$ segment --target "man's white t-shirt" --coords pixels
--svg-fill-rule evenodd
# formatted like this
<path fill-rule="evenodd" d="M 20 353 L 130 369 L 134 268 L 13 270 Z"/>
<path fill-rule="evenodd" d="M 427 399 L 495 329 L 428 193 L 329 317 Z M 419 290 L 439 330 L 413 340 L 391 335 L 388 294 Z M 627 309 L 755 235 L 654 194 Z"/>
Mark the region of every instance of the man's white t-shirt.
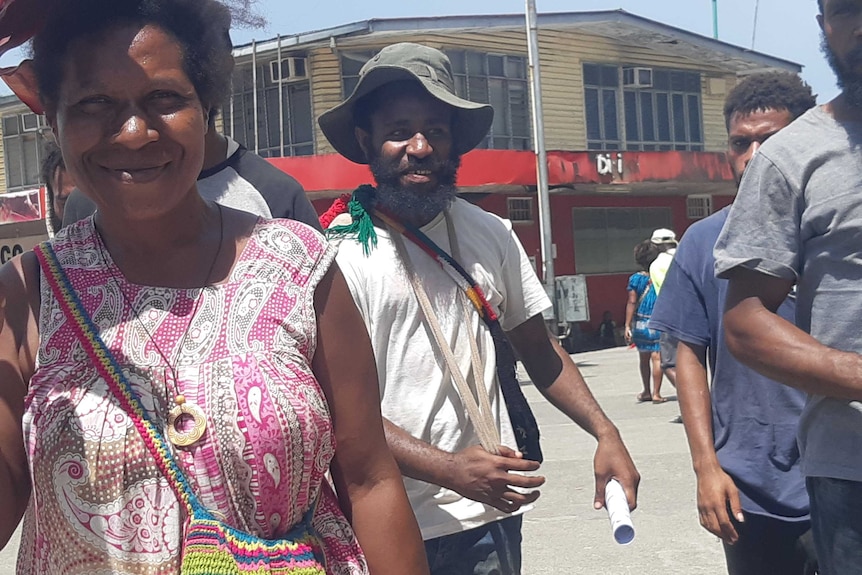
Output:
<path fill-rule="evenodd" d="M 368 327 L 379 373 L 382 415 L 414 436 L 450 453 L 479 444 L 478 436 L 437 348 L 387 230 L 376 228 L 378 243 L 366 257 L 360 244 L 350 238 L 340 241 L 337 262 Z M 462 266 L 477 280 L 507 332 L 548 308 L 551 304 L 509 222 L 458 198 L 447 211 L 456 231 Z M 476 337 L 484 364 L 485 387 L 490 394 L 492 411 L 504 445 L 516 448 L 512 427 L 497 382 L 493 338 L 477 313 L 471 313 L 471 325 L 466 326 L 460 290 L 438 263 L 405 238 L 408 255 L 432 303 L 442 329 L 465 376 L 470 373 L 471 355 L 468 337 Z M 405 477 L 405 486 L 425 540 L 471 529 L 510 515 L 438 486 Z M 446 222 L 442 213 L 421 230 L 443 249 L 451 253 Z"/>

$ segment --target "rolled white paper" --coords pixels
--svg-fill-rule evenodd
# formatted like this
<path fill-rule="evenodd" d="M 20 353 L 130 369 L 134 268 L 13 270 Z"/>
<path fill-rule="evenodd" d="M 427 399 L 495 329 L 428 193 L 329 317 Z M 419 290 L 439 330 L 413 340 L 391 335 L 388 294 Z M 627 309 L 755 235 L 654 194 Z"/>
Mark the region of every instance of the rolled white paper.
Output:
<path fill-rule="evenodd" d="M 635 534 L 634 528 L 631 519 L 629 506 L 623 489 L 620 483 L 616 479 L 612 479 L 606 484 L 605 493 L 605 506 L 608 512 L 614 538 L 617 543 L 623 545 L 629 544 L 633 541 Z"/>

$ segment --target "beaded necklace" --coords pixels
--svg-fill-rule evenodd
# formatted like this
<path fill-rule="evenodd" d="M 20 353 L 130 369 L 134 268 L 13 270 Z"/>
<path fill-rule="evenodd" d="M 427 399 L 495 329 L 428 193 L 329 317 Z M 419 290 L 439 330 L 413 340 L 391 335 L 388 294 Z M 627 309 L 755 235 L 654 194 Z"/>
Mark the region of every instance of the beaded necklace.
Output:
<path fill-rule="evenodd" d="M 188 401 L 184 395 L 179 392 L 178 384 L 177 365 L 178 357 L 171 361 L 161 349 L 154 337 L 141 318 L 141 314 L 126 293 L 115 266 L 108 266 L 104 243 L 97 231 L 97 243 L 101 262 L 109 272 L 124 302 L 132 312 L 137 322 L 141 327 L 156 351 L 170 370 L 173 378 L 174 396 L 174 407 L 168 412 L 167 435 L 171 443 L 178 447 L 187 447 L 199 441 L 206 431 L 206 414 L 197 404 Z M 177 347 L 177 354 L 181 353 L 193 322 L 203 298 L 203 289 L 209 285 L 213 271 L 223 246 L 224 234 L 223 212 L 221 206 L 216 203 L 219 216 L 219 240 L 217 249 L 208 268 L 201 291 L 195 298 L 189 321 Z M 183 430 L 177 425 L 184 416 L 191 417 L 191 423 Z"/>
<path fill-rule="evenodd" d="M 401 222 L 393 215 L 384 213 L 378 208 L 374 209 L 376 191 L 371 185 L 362 185 L 349 197 L 341 197 L 321 218 L 330 222 L 341 213 L 348 212 L 353 220 L 350 224 L 327 227 L 326 234 L 329 239 L 354 238 L 362 247 L 365 255 L 369 255 L 378 242 L 371 215 L 375 215 L 393 230 L 404 235 L 436 261 L 464 292 L 488 328 L 494 342 L 498 379 L 514 430 L 519 449 L 525 458 L 541 462 L 543 458 L 540 444 L 538 425 L 517 379 L 515 354 L 496 314 L 478 283 L 458 262 L 417 227 Z M 452 225 L 447 217 L 447 226 Z M 452 231 L 450 227 L 450 242 L 452 238 Z"/>
<path fill-rule="evenodd" d="M 498 323 L 498 316 L 491 306 L 478 283 L 451 255 L 440 247 L 416 226 L 398 220 L 393 216 L 378 208 L 373 210 L 373 214 L 379 218 L 391 228 L 405 236 L 437 262 L 464 292 L 480 316 L 487 324 Z M 447 226 L 451 224 L 447 218 Z"/>

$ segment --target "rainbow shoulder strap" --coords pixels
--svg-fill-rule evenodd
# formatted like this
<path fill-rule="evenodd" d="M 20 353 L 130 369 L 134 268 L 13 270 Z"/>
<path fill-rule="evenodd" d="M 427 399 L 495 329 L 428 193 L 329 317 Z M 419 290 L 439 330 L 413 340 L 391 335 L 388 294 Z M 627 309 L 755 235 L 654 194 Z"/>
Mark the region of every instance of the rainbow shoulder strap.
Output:
<path fill-rule="evenodd" d="M 100 337 L 98 328 L 84 308 L 68 277 L 65 273 L 50 242 L 43 242 L 34 248 L 39 264 L 54 295 L 80 341 L 85 351 L 140 434 L 160 470 L 172 486 L 179 500 L 185 504 L 190 514 L 204 519 L 211 516 L 194 494 L 187 479 L 174 458 L 162 431 L 149 417 L 140 399 L 121 369 L 120 365 Z"/>

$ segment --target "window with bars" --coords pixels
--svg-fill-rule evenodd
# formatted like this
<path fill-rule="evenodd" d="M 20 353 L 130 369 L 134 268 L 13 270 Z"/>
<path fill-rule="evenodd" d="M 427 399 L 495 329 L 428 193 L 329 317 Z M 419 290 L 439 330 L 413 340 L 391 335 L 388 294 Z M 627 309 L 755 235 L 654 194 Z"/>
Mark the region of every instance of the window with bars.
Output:
<path fill-rule="evenodd" d="M 456 91 L 460 97 L 479 103 L 491 104 L 494 109 L 494 121 L 488 135 L 478 147 L 482 148 L 527 150 L 532 148 L 527 70 L 526 58 L 519 56 L 488 54 L 474 51 L 455 50 L 446 52 L 452 64 Z M 360 69 L 374 54 L 369 51 L 341 52 L 342 91 L 345 98 L 351 94 L 358 82 Z"/>
<path fill-rule="evenodd" d="M 507 209 L 508 219 L 514 223 L 530 223 L 534 221 L 533 208 L 533 199 L 530 197 L 509 197 L 507 200 Z"/>
<path fill-rule="evenodd" d="M 249 149 L 264 157 L 298 156 L 313 155 L 314 151 L 313 119 L 309 81 L 283 82 L 273 81 L 270 61 L 258 61 L 255 87 L 252 64 L 237 65 L 232 80 L 232 96 L 223 108 L 224 132 Z M 257 124 L 255 125 L 255 91 L 257 91 Z M 279 99 L 279 85 L 281 85 L 281 109 Z"/>
<path fill-rule="evenodd" d="M 342 81 L 342 93 L 344 100 L 354 91 L 359 79 L 359 73 L 363 65 L 374 55 L 374 51 L 341 51 L 340 58 Z"/>
<path fill-rule="evenodd" d="M 588 149 L 593 150 L 620 150 L 622 144 L 620 136 L 617 109 L 617 102 L 620 84 L 619 68 L 615 66 L 584 64 L 583 68 L 584 80 L 585 109 Z"/>
<path fill-rule="evenodd" d="M 638 271 L 638 267 L 634 260 L 633 251 L 635 246 L 642 241 L 649 238 L 655 228 L 672 228 L 672 216 L 670 208 L 658 207 L 629 207 L 625 208 L 573 208 L 573 221 L 576 274 L 626 273 Z"/>
<path fill-rule="evenodd" d="M 712 214 L 712 196 L 706 194 L 686 195 L 686 211 L 688 219 L 700 219 L 705 218 Z"/>
<path fill-rule="evenodd" d="M 588 149 L 594 150 L 703 151 L 701 80 L 700 73 L 674 70 L 653 69 L 651 84 L 636 86 L 620 86 L 621 67 L 595 64 L 583 64 Z M 621 104 L 623 109 L 621 116 L 618 109 Z"/>
<path fill-rule="evenodd" d="M 7 191 L 14 191 L 40 185 L 40 168 L 44 139 L 41 131 L 47 126 L 44 117 L 31 113 L 7 115 L 2 120 L 5 170 Z"/>
<path fill-rule="evenodd" d="M 474 102 L 491 104 L 494 109 L 494 120 L 489 134 L 478 148 L 525 150 L 532 149 L 530 105 L 526 58 L 520 56 L 492 54 L 473 51 L 453 51 L 446 52 L 451 61 L 458 96 Z"/>

